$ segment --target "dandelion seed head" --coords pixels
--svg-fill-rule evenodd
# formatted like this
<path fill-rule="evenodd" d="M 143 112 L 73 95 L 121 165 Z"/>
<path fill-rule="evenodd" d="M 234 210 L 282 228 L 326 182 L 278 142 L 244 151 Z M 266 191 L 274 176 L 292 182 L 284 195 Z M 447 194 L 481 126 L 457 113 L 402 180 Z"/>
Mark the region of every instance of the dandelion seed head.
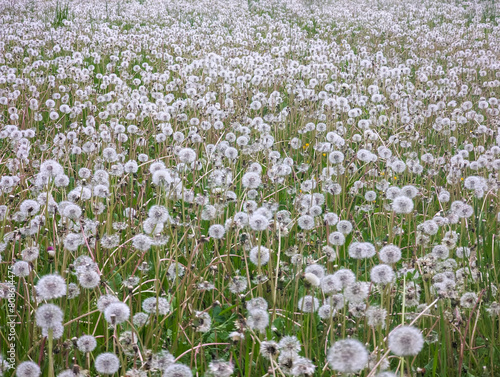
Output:
<path fill-rule="evenodd" d="M 344 296 L 347 301 L 353 303 L 359 303 L 363 301 L 368 297 L 369 291 L 369 283 L 363 282 L 356 282 L 347 286 L 344 290 Z"/>
<path fill-rule="evenodd" d="M 395 274 L 392 268 L 388 265 L 384 264 L 380 264 L 375 266 L 371 269 L 370 274 L 371 281 L 375 284 L 381 284 L 383 285 L 392 283 L 395 277 Z"/>
<path fill-rule="evenodd" d="M 408 214 L 412 212 L 414 207 L 414 205 L 413 200 L 406 196 L 397 196 L 392 203 L 392 208 L 395 213 L 400 214 Z"/>
<path fill-rule="evenodd" d="M 292 355 L 296 355 L 300 352 L 301 348 L 301 344 L 297 337 L 295 336 L 284 336 L 278 343 L 278 347 L 280 351 L 284 354 Z"/>
<path fill-rule="evenodd" d="M 306 267 L 304 272 L 307 274 L 307 273 L 311 273 L 315 275 L 320 279 L 325 275 L 325 267 L 319 264 L 313 264 Z"/>
<path fill-rule="evenodd" d="M 96 348 L 97 344 L 97 342 L 94 336 L 90 335 L 83 335 L 77 339 L 77 346 L 79 351 L 82 352 L 86 353 L 91 352 Z"/>
<path fill-rule="evenodd" d="M 270 254 L 269 249 L 263 246 L 255 246 L 250 250 L 249 257 L 250 261 L 255 265 L 259 266 L 266 265 L 268 262 L 270 258 Z"/>
<path fill-rule="evenodd" d="M 59 306 L 52 304 L 44 304 L 39 307 L 36 312 L 35 318 L 38 326 L 42 328 L 50 328 L 62 323 L 63 319 L 63 312 Z"/>
<path fill-rule="evenodd" d="M 289 373 L 293 376 L 304 376 L 313 375 L 315 371 L 316 367 L 312 362 L 312 361 L 308 359 L 303 357 L 298 357 L 293 363 L 293 365 Z"/>
<path fill-rule="evenodd" d="M 116 296 L 109 294 L 106 295 L 103 295 L 98 298 L 97 303 L 97 307 L 99 311 L 104 312 L 107 307 L 112 303 L 120 302 Z"/>
<path fill-rule="evenodd" d="M 173 364 L 166 368 L 163 373 L 163 377 L 192 377 L 193 375 L 190 368 L 185 365 L 181 364 Z"/>
<path fill-rule="evenodd" d="M 320 304 L 318 299 L 312 296 L 308 295 L 305 296 L 299 299 L 298 304 L 298 308 L 303 312 L 308 313 L 312 313 L 316 312 L 319 308 Z"/>
<path fill-rule="evenodd" d="M 41 370 L 39 366 L 35 363 L 30 361 L 26 361 L 19 364 L 16 369 L 16 376 L 19 377 L 39 377 L 41 374 Z"/>
<path fill-rule="evenodd" d="M 395 329 L 389 334 L 388 339 L 388 346 L 392 353 L 398 356 L 413 356 L 418 354 L 422 350 L 424 343 L 424 339 L 420 330 L 415 327 L 411 326 L 402 326 Z"/>
<path fill-rule="evenodd" d="M 208 368 L 210 372 L 211 373 L 215 376 L 226 377 L 228 377 L 232 375 L 234 371 L 234 365 L 230 362 L 225 361 L 221 360 L 215 360 L 211 362 L 210 361 Z"/>
<path fill-rule="evenodd" d="M 444 245 L 437 245 L 433 247 L 432 252 L 433 255 L 440 259 L 444 259 L 448 258 L 449 254 L 449 249 Z"/>
<path fill-rule="evenodd" d="M 267 327 L 269 326 L 269 314 L 267 310 L 257 309 L 253 309 L 249 311 L 249 315 L 247 319 L 247 323 L 248 327 L 254 330 L 257 330 L 261 332 L 264 332 Z"/>
<path fill-rule="evenodd" d="M 366 242 L 352 242 L 349 246 L 348 248 L 348 252 L 350 257 L 355 259 L 359 259 L 370 258 L 376 254 L 376 252 L 375 248 L 372 243 Z"/>
<path fill-rule="evenodd" d="M 470 309 L 474 307 L 478 301 L 478 295 L 474 292 L 466 292 L 461 296 L 460 301 L 460 305 L 465 308 Z"/>
<path fill-rule="evenodd" d="M 215 239 L 219 239 L 223 238 L 225 233 L 225 229 L 223 225 L 217 224 L 213 224 L 215 225 L 211 225 L 208 231 L 208 233 L 210 237 Z"/>
<path fill-rule="evenodd" d="M 61 276 L 53 274 L 48 274 L 50 275 L 45 275 L 41 278 L 39 280 L 36 286 L 36 292 L 40 299 L 45 300 L 49 300 L 57 298 L 62 297 L 66 294 L 67 289 L 65 280 Z"/>
<path fill-rule="evenodd" d="M 169 217 L 169 215 L 168 211 L 165 206 L 157 205 L 153 205 L 148 211 L 148 216 L 151 221 L 156 224 L 162 224 L 168 221 Z"/>
<path fill-rule="evenodd" d="M 83 288 L 90 289 L 96 288 L 99 284 L 101 280 L 100 275 L 96 272 L 92 270 L 88 270 L 90 271 L 84 271 L 80 273 L 77 275 L 79 283 Z"/>
<path fill-rule="evenodd" d="M 341 340 L 334 343 L 327 353 L 327 360 L 331 368 L 336 371 L 343 373 L 356 373 L 364 369 L 367 365 L 369 356 L 368 352 L 362 343 L 354 339 L 344 339 L 346 340 Z"/>
<path fill-rule="evenodd" d="M 154 314 L 158 313 L 160 315 L 165 315 L 169 313 L 170 311 L 170 305 L 167 299 L 163 297 L 149 297 L 144 300 L 142 304 L 142 307 L 145 312 Z"/>
<path fill-rule="evenodd" d="M 195 314 L 195 320 L 196 326 L 195 324 L 196 331 L 200 332 L 205 333 L 209 331 L 211 327 L 212 321 L 210 316 L 209 313 L 205 312 L 196 311 Z"/>
<path fill-rule="evenodd" d="M 344 235 L 349 234 L 352 232 L 353 228 L 352 224 L 348 221 L 346 220 L 342 220 L 337 223 L 337 230 Z"/>
<path fill-rule="evenodd" d="M 262 181 L 261 180 L 260 173 L 250 171 L 244 174 L 241 181 L 243 186 L 244 187 L 250 189 L 256 189 L 260 186 Z"/>
<path fill-rule="evenodd" d="M 108 305 L 104 311 L 104 316 L 107 322 L 111 324 L 119 324 L 128 320 L 130 316 L 130 311 L 129 306 L 122 302 L 113 302 Z"/>
<path fill-rule="evenodd" d="M 262 231 L 267 229 L 269 225 L 269 221 L 268 218 L 262 215 L 258 214 L 255 214 L 249 217 L 249 225 L 252 230 L 258 231 Z"/>
<path fill-rule="evenodd" d="M 107 375 L 111 375 L 117 372 L 120 366 L 120 362 L 118 358 L 115 354 L 111 353 L 100 353 L 96 358 L 94 364 L 96 370 L 99 373 Z"/>
<path fill-rule="evenodd" d="M 248 283 L 246 278 L 242 276 L 234 276 L 229 284 L 229 290 L 233 293 L 237 294 L 242 293 L 246 291 L 248 286 Z"/>
<path fill-rule="evenodd" d="M 144 326 L 149 323 L 149 315 L 143 312 L 139 312 L 133 315 L 132 321 L 134 325 L 135 326 L 139 328 Z"/>
<path fill-rule="evenodd" d="M 379 307 L 374 306 L 370 306 L 366 311 L 365 315 L 366 315 L 368 326 L 372 327 L 376 327 L 380 326 L 381 328 L 385 328 L 385 323 L 387 316 L 387 310 L 384 309 Z"/>
<path fill-rule="evenodd" d="M 274 341 L 265 341 L 261 342 L 260 350 L 260 354 L 265 358 L 270 359 L 277 357 L 279 354 L 279 349 L 278 345 L 279 344 Z"/>
<path fill-rule="evenodd" d="M 59 339 L 63 336 L 64 332 L 64 327 L 61 323 L 57 323 L 52 326 L 44 327 L 42 327 L 42 336 L 45 337 L 49 337 L 51 332 L 52 338 L 53 339 Z"/>
<path fill-rule="evenodd" d="M 30 274 L 31 270 L 31 268 L 28 262 L 24 261 L 17 261 L 12 267 L 12 272 L 15 276 L 20 277 L 26 277 Z"/>
<path fill-rule="evenodd" d="M 142 234 L 137 234 L 139 235 L 134 236 L 132 242 L 133 247 L 141 251 L 148 251 L 152 244 L 152 241 L 150 237 L 146 235 Z"/>
<path fill-rule="evenodd" d="M 260 297 L 256 297 L 246 302 L 246 309 L 250 311 L 254 309 L 267 310 L 268 308 L 268 304 L 266 300 L 264 298 Z"/>
<path fill-rule="evenodd" d="M 401 258 L 401 252 L 400 248 L 396 246 L 391 244 L 392 245 L 387 245 L 382 248 L 379 253 L 379 257 L 381 261 L 387 264 L 394 264 L 398 262 Z"/>

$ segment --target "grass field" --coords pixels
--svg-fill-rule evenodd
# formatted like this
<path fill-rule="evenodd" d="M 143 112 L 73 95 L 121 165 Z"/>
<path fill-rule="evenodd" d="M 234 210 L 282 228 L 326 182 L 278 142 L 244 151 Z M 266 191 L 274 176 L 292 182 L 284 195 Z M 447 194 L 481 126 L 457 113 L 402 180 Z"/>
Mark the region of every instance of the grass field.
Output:
<path fill-rule="evenodd" d="M 254 376 L 416 376 L 500 377 L 499 231 L 500 107 L 500 7 L 495 1 L 255 0 L 86 0 L 61 1 L 0 0 L 0 376 L 37 377 L 123 376 L 127 377 Z"/>

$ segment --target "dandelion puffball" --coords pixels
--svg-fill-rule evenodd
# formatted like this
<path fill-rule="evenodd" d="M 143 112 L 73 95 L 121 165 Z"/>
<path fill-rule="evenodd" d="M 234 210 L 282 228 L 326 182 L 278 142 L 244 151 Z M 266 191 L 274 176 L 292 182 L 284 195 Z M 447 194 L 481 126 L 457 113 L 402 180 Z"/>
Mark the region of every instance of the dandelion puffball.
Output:
<path fill-rule="evenodd" d="M 391 351 L 393 353 L 398 356 L 413 356 L 418 354 L 422 350 L 424 343 L 424 339 L 422 334 L 420 330 L 415 327 L 411 326 L 403 326 L 395 329 L 389 334 L 388 339 L 388 347 Z"/>
<path fill-rule="evenodd" d="M 327 360 L 331 368 L 336 371 L 343 373 L 357 373 L 366 367 L 369 358 L 369 354 L 364 345 L 360 341 L 353 339 L 344 339 L 346 340 L 341 340 L 334 343 L 327 353 Z"/>

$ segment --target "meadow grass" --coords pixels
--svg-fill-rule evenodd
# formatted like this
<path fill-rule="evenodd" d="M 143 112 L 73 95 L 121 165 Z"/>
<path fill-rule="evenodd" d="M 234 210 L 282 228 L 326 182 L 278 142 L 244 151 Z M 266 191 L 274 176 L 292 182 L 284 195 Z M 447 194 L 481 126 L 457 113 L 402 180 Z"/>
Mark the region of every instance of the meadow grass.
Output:
<path fill-rule="evenodd" d="M 14 2 L 2 0 L 0 13 L 0 376 L 131 376 L 343 376 L 500 376 L 500 307 L 498 303 L 499 220 L 498 173 L 500 167 L 499 48 L 498 5 L 491 2 L 395 1 L 164 1 L 156 0 L 124 1 Z"/>

